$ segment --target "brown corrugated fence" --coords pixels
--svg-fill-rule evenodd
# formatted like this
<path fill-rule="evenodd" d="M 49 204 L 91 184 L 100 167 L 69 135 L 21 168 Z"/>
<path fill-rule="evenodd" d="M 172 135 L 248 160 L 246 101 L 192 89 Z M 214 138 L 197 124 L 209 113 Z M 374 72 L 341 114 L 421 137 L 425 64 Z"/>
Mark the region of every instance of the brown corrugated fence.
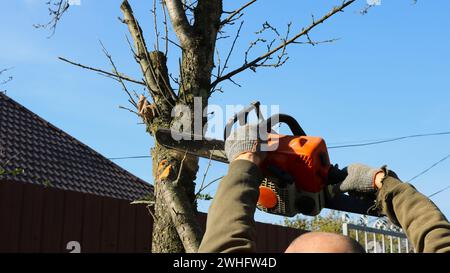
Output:
<path fill-rule="evenodd" d="M 13 182 L 0 182 L 0 252 L 19 252 L 23 253 L 50 252 L 54 253 L 69 252 L 76 250 L 86 253 L 117 253 L 136 253 L 151 252 L 152 219 L 144 205 L 131 205 L 130 201 L 92 195 L 29 184 Z M 257 252 L 282 252 L 292 240 L 303 232 L 299 230 L 268 224 L 257 223 Z M 206 222 L 206 214 L 200 213 L 199 219 L 203 227 Z"/>

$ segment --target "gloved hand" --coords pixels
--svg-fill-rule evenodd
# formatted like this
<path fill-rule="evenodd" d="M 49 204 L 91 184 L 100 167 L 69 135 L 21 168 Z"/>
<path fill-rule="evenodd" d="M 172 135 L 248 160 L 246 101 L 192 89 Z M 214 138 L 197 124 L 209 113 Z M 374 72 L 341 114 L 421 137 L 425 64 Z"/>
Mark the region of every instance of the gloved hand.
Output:
<path fill-rule="evenodd" d="M 374 183 L 375 177 L 379 172 L 386 172 L 382 169 L 375 169 L 365 165 L 361 164 L 353 164 L 348 166 L 345 170 L 347 171 L 347 176 L 344 181 L 339 184 L 338 185 L 339 190 L 343 192 L 371 193 L 375 192 L 377 188 Z"/>
<path fill-rule="evenodd" d="M 259 129 L 257 125 L 247 125 L 238 128 L 232 132 L 225 142 L 225 152 L 230 163 L 240 155 L 244 153 L 249 152 L 254 153 L 261 152 L 261 146 L 262 140 L 267 140 L 267 133 L 263 132 L 258 133 Z"/>

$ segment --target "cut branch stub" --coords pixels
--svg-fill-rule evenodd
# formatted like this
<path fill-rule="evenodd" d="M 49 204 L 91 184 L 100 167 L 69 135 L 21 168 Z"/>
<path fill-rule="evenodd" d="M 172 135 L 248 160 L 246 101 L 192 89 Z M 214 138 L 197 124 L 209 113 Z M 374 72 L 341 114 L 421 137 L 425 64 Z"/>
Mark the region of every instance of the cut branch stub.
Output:
<path fill-rule="evenodd" d="M 150 126 L 153 122 L 154 118 L 158 117 L 157 116 L 157 112 L 156 105 L 152 104 L 151 105 L 145 97 L 146 96 L 141 95 L 138 102 L 138 111 L 139 115 L 140 115 L 145 123 L 146 124 Z"/>

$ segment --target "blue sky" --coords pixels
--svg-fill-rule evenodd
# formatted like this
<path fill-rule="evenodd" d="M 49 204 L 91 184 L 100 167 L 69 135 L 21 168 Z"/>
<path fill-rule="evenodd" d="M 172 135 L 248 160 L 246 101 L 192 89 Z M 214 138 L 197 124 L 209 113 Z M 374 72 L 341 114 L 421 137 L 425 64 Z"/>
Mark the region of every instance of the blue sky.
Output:
<path fill-rule="evenodd" d="M 264 104 L 280 105 L 280 111 L 295 116 L 309 134 L 324 137 L 328 144 L 352 141 L 380 139 L 414 134 L 450 131 L 450 36 L 448 11 L 450 2 L 444 0 L 420 1 L 415 6 L 408 0 L 383 0 L 364 17 L 357 12 L 366 4 L 362 0 L 311 32 L 311 38 L 318 40 L 341 38 L 334 43 L 315 46 L 297 45 L 289 48 L 290 59 L 283 67 L 276 69 L 262 69 L 255 73 L 248 71 L 236 77 L 242 88 L 226 83 L 223 87 L 226 92 L 214 94 L 210 102 L 217 105 L 236 104 L 246 105 L 257 99 Z M 117 107 L 126 104 L 126 97 L 115 82 L 91 72 L 76 68 L 56 60 L 59 55 L 85 64 L 110 70 L 109 63 L 100 50 L 99 39 L 108 48 L 120 70 L 137 78 L 141 78 L 139 68 L 132 58 L 125 37 L 128 29 L 116 19 L 120 14 L 120 0 L 81 0 L 81 5 L 72 7 L 51 39 L 47 39 L 49 32 L 34 29 L 31 25 L 47 21 L 45 0 L 1 1 L 0 32 L 3 38 L 0 44 L 0 67 L 15 67 L 10 73 L 15 79 L 6 86 L 11 97 L 107 157 L 147 155 L 153 143 L 136 117 Z M 362 162 L 376 167 L 387 164 L 406 181 L 450 153 L 449 136 L 438 136 L 365 147 L 329 150 L 332 161 L 342 166 L 355 162 Z M 260 1 L 246 12 L 240 40 L 229 67 L 239 66 L 243 61 L 242 55 L 266 19 L 284 33 L 287 23 L 293 22 L 291 33 L 311 23 L 311 14 L 318 18 L 340 1 L 285 0 L 281 5 L 279 1 Z M 450 159 L 413 182 L 423 194 L 430 194 L 450 184 Z M 130 0 L 145 31 L 148 45 L 154 41 L 150 1 Z M 148 158 L 116 161 L 121 166 L 147 181 L 151 181 L 151 162 Z M 450 189 L 432 200 L 450 217 Z M 214 164 L 207 176 L 207 182 L 226 173 L 226 165 Z M 169 65 L 174 70 L 178 62 L 178 51 L 173 46 L 170 50 Z M 233 39 L 221 40 L 218 47 L 223 59 Z M 280 218 L 258 213 L 257 220 L 268 222 L 280 222 Z M 224 9 L 231 10 L 246 1 L 233 1 L 233 5 L 226 3 Z M 206 164 L 203 160 L 198 177 L 201 182 Z M 200 210 L 207 211 L 210 202 L 200 202 Z M 213 196 L 216 184 L 208 190 Z M 230 34 L 236 33 L 236 28 L 230 27 Z M 140 86 L 130 86 L 141 92 Z"/>

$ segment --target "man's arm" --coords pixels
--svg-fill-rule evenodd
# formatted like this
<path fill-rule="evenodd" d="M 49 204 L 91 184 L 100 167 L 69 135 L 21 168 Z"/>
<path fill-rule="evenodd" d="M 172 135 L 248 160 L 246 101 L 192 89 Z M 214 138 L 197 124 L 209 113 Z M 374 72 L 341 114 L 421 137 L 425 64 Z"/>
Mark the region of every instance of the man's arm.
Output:
<path fill-rule="evenodd" d="M 374 208 L 379 215 L 385 215 L 395 224 L 402 227 L 408 238 L 415 248 L 416 252 L 450 252 L 450 225 L 445 217 L 432 201 L 420 193 L 411 185 L 400 181 L 395 174 L 386 169 L 376 169 L 360 164 L 352 164 L 346 168 L 348 174 L 345 180 L 338 186 L 341 191 L 346 192 L 377 193 L 376 202 Z"/>
<path fill-rule="evenodd" d="M 391 176 L 387 176 L 382 183 L 375 183 L 379 189 L 377 200 L 377 207 L 382 214 L 387 216 L 394 223 L 400 226 L 406 233 L 409 240 L 413 245 L 417 252 L 431 252 L 435 253 L 450 252 L 450 225 L 446 218 L 432 201 L 422 194 L 417 191 L 412 185 L 405 183 Z"/>
<path fill-rule="evenodd" d="M 238 158 L 230 164 L 228 173 L 220 184 L 208 213 L 207 225 L 205 233 L 199 249 L 199 253 L 236 253 L 255 252 L 255 226 L 254 215 L 259 193 L 258 187 L 262 180 L 262 175 L 258 166 L 252 161 Z"/>

